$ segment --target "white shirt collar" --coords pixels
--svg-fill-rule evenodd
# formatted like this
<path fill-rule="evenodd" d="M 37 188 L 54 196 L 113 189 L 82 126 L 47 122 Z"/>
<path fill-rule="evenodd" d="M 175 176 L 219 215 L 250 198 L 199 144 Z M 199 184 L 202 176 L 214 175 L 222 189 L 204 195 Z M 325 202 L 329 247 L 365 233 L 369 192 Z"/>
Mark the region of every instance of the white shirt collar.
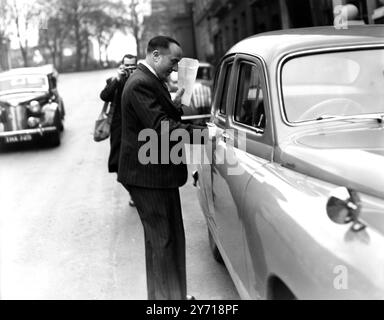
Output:
<path fill-rule="evenodd" d="M 144 60 L 145 61 L 139 62 L 142 64 L 146 67 L 158 78 L 159 78 L 157 74 L 153 68 Z"/>

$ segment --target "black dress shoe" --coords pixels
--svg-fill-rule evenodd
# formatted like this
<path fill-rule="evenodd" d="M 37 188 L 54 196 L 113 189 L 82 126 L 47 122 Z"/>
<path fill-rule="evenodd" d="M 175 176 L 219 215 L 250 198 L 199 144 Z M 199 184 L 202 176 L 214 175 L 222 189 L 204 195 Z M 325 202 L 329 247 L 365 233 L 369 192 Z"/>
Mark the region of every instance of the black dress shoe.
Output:
<path fill-rule="evenodd" d="M 195 297 L 191 295 L 187 295 L 186 298 L 186 300 L 196 300 L 196 298 Z"/>

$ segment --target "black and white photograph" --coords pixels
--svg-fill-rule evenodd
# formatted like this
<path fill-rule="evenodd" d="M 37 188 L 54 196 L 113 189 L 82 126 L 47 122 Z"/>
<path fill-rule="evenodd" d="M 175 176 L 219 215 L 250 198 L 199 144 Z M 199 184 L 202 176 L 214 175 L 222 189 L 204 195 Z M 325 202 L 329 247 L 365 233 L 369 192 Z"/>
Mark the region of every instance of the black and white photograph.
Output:
<path fill-rule="evenodd" d="M 153 320 L 156 316 L 182 319 L 188 315 L 209 315 L 214 319 L 241 317 L 242 300 L 383 300 L 384 293 L 384 0 L 0 0 L 0 300 L 102 300 L 147 301 L 143 312 Z M 187 301 L 179 307 L 174 301 Z"/>

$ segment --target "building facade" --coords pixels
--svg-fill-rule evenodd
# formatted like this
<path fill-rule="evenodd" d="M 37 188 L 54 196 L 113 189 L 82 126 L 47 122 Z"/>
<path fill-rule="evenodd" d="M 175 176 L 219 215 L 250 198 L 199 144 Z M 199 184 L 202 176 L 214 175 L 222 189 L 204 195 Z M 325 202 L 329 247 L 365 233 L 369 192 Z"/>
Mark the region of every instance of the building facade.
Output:
<path fill-rule="evenodd" d="M 141 44 L 141 48 L 146 48 L 148 41 L 153 37 L 159 35 L 166 35 L 174 38 L 182 45 L 185 57 L 196 57 L 196 50 L 194 30 L 193 19 L 193 5 L 194 1 L 188 0 L 151 0 L 151 15 L 144 17 L 144 23 L 143 21 L 144 29 Z"/>
<path fill-rule="evenodd" d="M 384 23 L 384 0 L 196 0 L 194 3 L 193 14 L 196 39 L 196 46 L 197 58 L 216 64 L 226 51 L 238 41 L 252 35 L 262 32 L 284 29 L 316 26 L 333 25 L 338 13 L 335 9 L 339 5 L 353 4 L 359 9 L 359 16 L 355 19 L 368 24 Z"/>

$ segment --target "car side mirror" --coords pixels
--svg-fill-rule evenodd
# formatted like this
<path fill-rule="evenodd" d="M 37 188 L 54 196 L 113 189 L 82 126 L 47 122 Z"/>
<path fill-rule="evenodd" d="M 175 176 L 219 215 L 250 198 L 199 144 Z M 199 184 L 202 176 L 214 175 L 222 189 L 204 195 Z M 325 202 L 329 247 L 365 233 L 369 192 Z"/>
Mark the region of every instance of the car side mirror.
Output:
<path fill-rule="evenodd" d="M 327 214 L 330 219 L 334 222 L 338 224 L 347 224 L 352 222 L 352 231 L 358 232 L 362 230 L 366 227 L 363 223 L 359 221 L 359 217 L 361 208 L 360 200 L 357 193 L 350 189 L 343 187 L 339 187 L 332 191 L 327 202 L 326 207 Z"/>

